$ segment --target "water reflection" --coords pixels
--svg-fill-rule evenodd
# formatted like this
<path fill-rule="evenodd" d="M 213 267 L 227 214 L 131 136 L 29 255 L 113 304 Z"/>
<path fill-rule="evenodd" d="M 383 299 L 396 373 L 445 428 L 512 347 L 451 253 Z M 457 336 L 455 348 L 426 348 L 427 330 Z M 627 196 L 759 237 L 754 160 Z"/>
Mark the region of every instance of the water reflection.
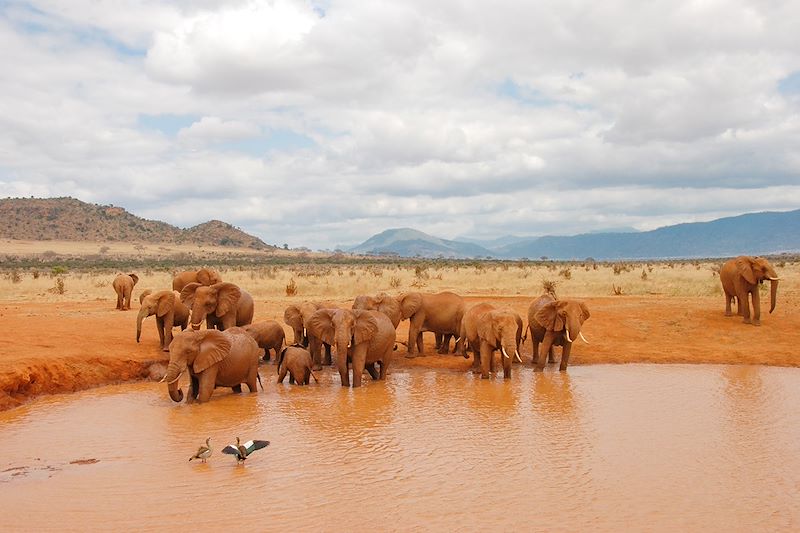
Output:
<path fill-rule="evenodd" d="M 323 370 L 319 386 L 295 387 L 265 379 L 266 391 L 255 395 L 222 393 L 203 405 L 173 404 L 162 385 L 144 384 L 112 387 L 47 399 L 0 416 L 0 529 L 163 529 L 185 526 L 188 515 L 208 529 L 231 527 L 231 517 L 252 516 L 255 528 L 297 530 L 385 529 L 396 530 L 530 529 L 549 530 L 690 529 L 740 530 L 796 528 L 800 512 L 796 496 L 800 481 L 800 373 L 797 369 L 628 365 L 575 367 L 566 373 L 517 369 L 513 380 L 482 380 L 475 374 L 441 370 L 403 369 L 392 372 L 384 383 L 370 381 L 360 389 L 342 388 L 335 370 Z M 257 452 L 242 466 L 218 451 L 236 437 L 269 439 L 273 445 Z M 188 456 L 210 435 L 216 452 L 206 464 L 188 461 Z M 212 501 L 214 505 L 192 505 L 197 501 Z"/>

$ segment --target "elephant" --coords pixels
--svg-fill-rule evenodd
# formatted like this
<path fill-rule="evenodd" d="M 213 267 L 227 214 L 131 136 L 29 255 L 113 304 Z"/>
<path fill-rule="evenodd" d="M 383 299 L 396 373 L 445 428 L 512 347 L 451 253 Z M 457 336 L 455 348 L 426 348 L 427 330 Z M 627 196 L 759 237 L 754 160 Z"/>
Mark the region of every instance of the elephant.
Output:
<path fill-rule="evenodd" d="M 185 286 L 180 294 L 181 301 L 191 309 L 191 327 L 196 330 L 200 328 L 200 324 L 205 317 L 208 329 L 215 328 L 221 330 L 236 326 L 243 326 L 251 323 L 254 312 L 254 303 L 251 295 L 234 284 L 226 281 L 207 286 L 196 283 L 190 283 Z"/>
<path fill-rule="evenodd" d="M 212 269 L 206 268 L 202 268 L 196 271 L 184 271 L 179 273 L 174 276 L 172 284 L 172 289 L 180 292 L 188 283 L 199 283 L 207 286 L 222 282 L 223 281 L 219 273 Z"/>
<path fill-rule="evenodd" d="M 308 385 L 313 375 L 315 382 L 319 382 L 318 378 L 314 374 L 312 370 L 313 363 L 311 355 L 307 349 L 297 345 L 284 347 L 277 356 L 278 374 L 277 383 L 283 383 L 288 371 L 290 384 Z"/>
<path fill-rule="evenodd" d="M 257 343 L 260 348 L 264 350 L 264 361 L 270 361 L 270 349 L 275 351 L 276 361 L 285 341 L 285 333 L 283 328 L 276 320 L 267 320 L 246 325 L 242 327 Z"/>
<path fill-rule="evenodd" d="M 187 328 L 189 319 L 189 309 L 180 300 L 180 294 L 175 291 L 163 290 L 148 294 L 141 300 L 141 306 L 137 318 L 137 325 L 136 342 L 140 341 L 142 322 L 147 317 L 156 315 L 156 323 L 160 340 L 160 345 L 163 351 L 169 351 L 169 346 L 173 338 L 172 331 L 173 326 L 180 326 L 182 331 Z"/>
<path fill-rule="evenodd" d="M 258 374 L 258 362 L 260 355 L 260 350 L 255 340 L 240 328 L 232 328 L 226 331 L 208 330 L 199 331 L 190 329 L 176 335 L 169 347 L 170 358 L 166 374 L 161 381 L 167 383 L 170 398 L 176 402 L 183 401 L 184 393 L 178 386 L 179 377 L 189 368 L 190 381 L 187 403 L 209 401 L 215 387 L 230 387 L 236 392 L 242 392 L 241 384 L 246 383 L 251 393 L 257 392 L 256 383 L 261 380 Z"/>
<path fill-rule="evenodd" d="M 403 316 L 400 302 L 397 298 L 382 292 L 374 296 L 362 295 L 356 297 L 351 309 L 373 310 L 380 311 L 387 315 L 396 329 L 401 321 L 407 317 Z M 451 334 L 444 335 L 435 331 L 435 348 L 442 351 L 438 353 L 448 353 Z M 420 331 L 417 342 L 418 346 L 422 346 L 421 332 Z M 442 342 L 446 343 L 446 347 L 442 348 Z"/>
<path fill-rule="evenodd" d="M 316 302 L 306 301 L 298 305 L 292 304 L 285 309 L 284 316 L 284 322 L 292 328 L 294 333 L 294 344 L 301 345 L 308 348 L 314 361 L 314 369 L 319 371 L 323 362 L 328 365 L 331 364 L 331 345 L 323 342 L 309 334 L 308 329 L 308 323 L 313 313 L 320 309 L 338 309 L 339 307 L 336 303 L 329 301 Z M 324 362 L 321 352 L 324 345 L 325 353 Z"/>
<path fill-rule="evenodd" d="M 395 342 L 395 330 L 390 320 L 384 313 L 370 310 L 321 309 L 313 313 L 308 324 L 308 329 L 311 334 L 328 344 L 336 346 L 336 362 L 341 378 L 342 386 L 350 387 L 348 360 L 352 361 L 353 377 L 353 386 L 358 388 L 361 384 L 362 374 L 365 367 L 373 379 L 380 380 L 385 378 L 388 365 L 390 361 Z M 380 363 L 380 373 L 375 367 L 375 363 Z"/>
<path fill-rule="evenodd" d="M 736 298 L 738 302 L 738 315 L 743 317 L 743 322 L 747 324 L 760 325 L 761 310 L 760 303 L 759 285 L 765 280 L 771 281 L 770 294 L 770 314 L 775 310 L 778 284 L 780 280 L 771 264 L 765 259 L 761 257 L 740 256 L 723 263 L 719 273 L 725 297 L 725 316 L 732 316 L 731 307 L 732 299 Z M 748 295 L 752 296 L 753 317 L 751 322 L 750 303 Z"/>
<path fill-rule="evenodd" d="M 142 304 L 145 298 L 149 295 L 153 293 L 153 289 L 147 288 L 149 289 L 144 289 L 140 294 L 139 299 L 140 305 Z"/>
<path fill-rule="evenodd" d="M 482 368 L 481 363 L 480 341 L 478 334 L 478 326 L 482 318 L 485 313 L 497 309 L 494 305 L 484 302 L 473 306 L 465 312 L 462 321 L 460 331 L 461 346 L 460 351 L 464 358 L 468 358 L 468 348 L 473 352 L 473 369 Z M 524 324 L 520 315 L 509 308 L 508 309 L 513 313 L 517 328 L 515 336 L 515 359 L 520 362 L 519 350 L 522 343 L 522 337 L 524 329 Z"/>
<path fill-rule="evenodd" d="M 401 294 L 397 299 L 401 307 L 402 317 L 410 319 L 408 338 L 408 352 L 405 357 L 412 358 L 418 356 L 422 350 L 422 340 L 419 334 L 423 331 L 430 331 L 444 335 L 459 335 L 465 307 L 463 298 L 454 293 L 446 291 L 434 294 L 427 294 L 416 292 Z M 449 342 L 449 338 L 447 343 L 442 342 L 437 353 L 447 353 Z M 456 353 L 460 350 L 460 339 L 456 347 Z"/>
<path fill-rule="evenodd" d="M 507 308 L 491 309 L 487 310 L 482 313 L 476 313 L 476 340 L 479 347 L 481 371 L 481 379 L 488 379 L 494 370 L 494 350 L 500 350 L 502 357 L 503 373 L 504 379 L 511 379 L 512 357 L 519 358 L 518 345 L 521 336 L 522 328 L 521 320 L 516 312 Z"/>
<path fill-rule="evenodd" d="M 128 274 L 118 274 L 112 282 L 112 286 L 117 294 L 116 309 L 121 310 L 129 310 L 130 306 L 133 288 L 140 278 L 135 274 L 132 273 Z"/>
<path fill-rule="evenodd" d="M 562 346 L 562 354 L 560 364 L 560 371 L 566 371 L 573 341 L 579 337 L 588 343 L 581 332 L 582 324 L 591 317 L 589 310 L 585 303 L 575 300 L 555 300 L 550 294 L 546 294 L 533 301 L 528 310 L 528 326 L 530 330 L 533 349 L 532 360 L 536 371 L 542 371 L 548 358 L 552 361 L 552 346 Z"/>

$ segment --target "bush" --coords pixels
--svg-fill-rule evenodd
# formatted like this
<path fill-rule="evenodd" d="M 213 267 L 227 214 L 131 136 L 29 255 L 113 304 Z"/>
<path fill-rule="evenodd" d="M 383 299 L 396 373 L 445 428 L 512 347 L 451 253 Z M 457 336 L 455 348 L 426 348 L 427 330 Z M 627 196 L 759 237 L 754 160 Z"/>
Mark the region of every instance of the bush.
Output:
<path fill-rule="evenodd" d="M 390 278 L 389 282 L 389 286 L 392 288 L 399 288 L 401 285 L 401 279 L 398 277 L 394 276 Z"/>
<path fill-rule="evenodd" d="M 296 283 L 294 279 L 292 278 L 291 278 L 289 283 L 286 285 L 285 290 L 286 296 L 294 296 L 297 294 L 298 288 Z"/>
<path fill-rule="evenodd" d="M 565 268 L 561 270 L 560 270 L 558 274 L 568 280 L 571 279 L 571 269 L 569 268 Z"/>
<path fill-rule="evenodd" d="M 613 284 L 612 285 L 612 293 L 615 295 L 623 295 L 623 290 L 622 286 L 617 286 Z"/>
<path fill-rule="evenodd" d="M 58 294 L 62 295 L 66 292 L 64 279 L 60 277 L 56 278 L 54 287 L 47 290 L 54 294 Z"/>
<path fill-rule="evenodd" d="M 553 280 L 542 279 L 542 288 L 545 293 L 549 294 L 557 299 L 556 289 L 558 282 Z"/>

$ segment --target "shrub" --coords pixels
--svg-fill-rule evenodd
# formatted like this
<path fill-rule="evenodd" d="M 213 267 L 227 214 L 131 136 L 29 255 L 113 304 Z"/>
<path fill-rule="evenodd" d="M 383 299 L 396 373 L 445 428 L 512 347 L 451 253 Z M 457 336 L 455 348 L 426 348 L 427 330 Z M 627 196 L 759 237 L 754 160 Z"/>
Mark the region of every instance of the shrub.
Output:
<path fill-rule="evenodd" d="M 558 282 L 553 280 L 543 279 L 542 282 L 542 288 L 544 292 L 549 294 L 557 299 L 556 289 Z"/>
<path fill-rule="evenodd" d="M 47 290 L 54 294 L 64 294 L 66 291 L 64 278 L 58 277 L 55 281 L 54 287 Z"/>
<path fill-rule="evenodd" d="M 392 288 L 399 288 L 401 285 L 401 281 L 400 277 L 392 276 L 389 281 L 389 286 Z"/>
<path fill-rule="evenodd" d="M 641 278 L 644 282 L 645 281 L 648 279 L 648 275 L 646 271 L 643 269 L 641 273 Z"/>
<path fill-rule="evenodd" d="M 298 288 L 296 283 L 294 279 L 292 278 L 291 278 L 289 283 L 286 285 L 285 290 L 286 296 L 295 296 L 297 293 Z"/>
<path fill-rule="evenodd" d="M 622 286 L 617 286 L 613 284 L 612 285 L 612 293 L 615 295 L 623 295 L 623 290 Z"/>
<path fill-rule="evenodd" d="M 568 280 L 571 279 L 571 269 L 569 268 L 565 268 L 561 270 L 560 270 L 558 274 Z"/>

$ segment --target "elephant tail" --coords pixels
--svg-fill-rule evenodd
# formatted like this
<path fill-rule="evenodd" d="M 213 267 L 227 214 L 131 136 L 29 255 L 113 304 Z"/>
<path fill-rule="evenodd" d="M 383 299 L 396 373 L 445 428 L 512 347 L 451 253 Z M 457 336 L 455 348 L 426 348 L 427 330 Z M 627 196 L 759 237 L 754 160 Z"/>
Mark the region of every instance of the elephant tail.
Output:
<path fill-rule="evenodd" d="M 258 383 L 261 387 L 262 393 L 264 390 L 264 389 L 260 375 L 260 374 L 257 370 L 257 377 Z"/>
<path fill-rule="evenodd" d="M 314 373 L 312 369 L 310 372 L 310 374 L 314 379 L 316 383 L 319 383 L 319 381 L 317 377 Z"/>

